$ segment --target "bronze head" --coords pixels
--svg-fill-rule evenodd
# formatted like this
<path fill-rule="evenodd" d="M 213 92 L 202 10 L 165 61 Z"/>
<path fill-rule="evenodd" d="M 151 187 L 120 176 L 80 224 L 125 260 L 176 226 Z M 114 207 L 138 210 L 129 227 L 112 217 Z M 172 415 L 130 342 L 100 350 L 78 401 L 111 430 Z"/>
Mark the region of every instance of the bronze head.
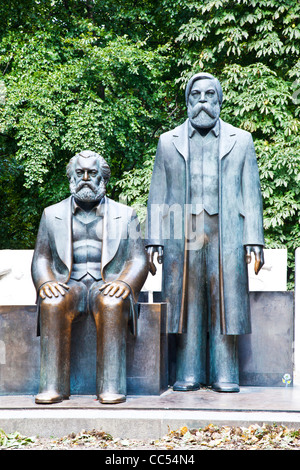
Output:
<path fill-rule="evenodd" d="M 202 129 L 208 129 L 213 127 L 219 118 L 223 99 L 222 89 L 219 80 L 212 75 L 207 73 L 198 73 L 191 78 L 187 84 L 185 93 L 188 116 L 193 126 Z"/>
<path fill-rule="evenodd" d="M 86 202 L 100 201 L 106 193 L 106 186 L 109 180 L 111 172 L 109 166 L 104 158 L 95 152 L 87 150 L 80 152 L 73 157 L 71 159 L 67 166 L 67 176 L 69 180 L 71 194 L 74 196 L 76 200 Z"/>

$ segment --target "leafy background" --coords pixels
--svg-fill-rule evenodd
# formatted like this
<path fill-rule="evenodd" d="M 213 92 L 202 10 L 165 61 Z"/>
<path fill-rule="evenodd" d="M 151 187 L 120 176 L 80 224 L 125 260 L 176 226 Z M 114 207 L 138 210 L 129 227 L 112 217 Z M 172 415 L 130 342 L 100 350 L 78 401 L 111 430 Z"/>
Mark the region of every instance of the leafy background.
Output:
<path fill-rule="evenodd" d="M 293 288 L 294 274 L 294 251 L 300 244 L 300 163 L 299 154 L 300 144 L 298 91 L 300 87 L 300 3 L 292 0 L 204 0 L 200 1 L 178 0 L 38 0 L 7 0 L 0 5 L 0 129 L 0 249 L 33 249 L 39 221 L 43 208 L 68 196 L 68 185 L 65 174 L 66 162 L 78 151 L 89 148 L 101 153 L 111 165 L 112 173 L 108 194 L 115 199 L 121 198 L 136 207 L 143 222 L 146 214 L 146 204 L 154 156 L 159 135 L 182 122 L 186 117 L 184 90 L 187 80 L 193 73 L 204 70 L 215 74 L 222 83 L 224 94 L 222 119 L 252 132 L 256 148 L 263 192 L 265 234 L 267 247 L 288 248 L 289 288 Z"/>

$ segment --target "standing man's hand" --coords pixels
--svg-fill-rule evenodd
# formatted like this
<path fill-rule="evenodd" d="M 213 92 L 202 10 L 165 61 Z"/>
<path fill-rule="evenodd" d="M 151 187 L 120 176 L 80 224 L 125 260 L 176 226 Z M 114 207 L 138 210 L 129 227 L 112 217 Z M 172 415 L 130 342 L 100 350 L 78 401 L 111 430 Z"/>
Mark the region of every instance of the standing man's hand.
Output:
<path fill-rule="evenodd" d="M 251 253 L 253 252 L 255 257 L 255 261 L 254 268 L 255 274 L 257 275 L 264 264 L 264 255 L 263 246 L 259 245 L 248 245 L 245 247 L 246 253 L 246 260 L 247 264 L 251 264 Z"/>
<path fill-rule="evenodd" d="M 154 255 L 157 251 L 158 255 L 157 259 L 159 264 L 162 264 L 163 260 L 163 247 L 161 246 L 148 246 L 147 251 L 148 258 L 149 264 L 149 270 L 152 275 L 155 275 L 157 270 L 155 265 L 154 262 Z"/>

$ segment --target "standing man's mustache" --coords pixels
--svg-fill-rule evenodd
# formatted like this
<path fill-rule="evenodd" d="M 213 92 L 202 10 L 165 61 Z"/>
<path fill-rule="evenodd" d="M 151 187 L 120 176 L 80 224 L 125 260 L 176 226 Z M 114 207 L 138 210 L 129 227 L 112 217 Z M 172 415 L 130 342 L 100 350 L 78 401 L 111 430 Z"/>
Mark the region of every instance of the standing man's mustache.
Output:
<path fill-rule="evenodd" d="M 198 116 L 201 111 L 203 111 L 207 113 L 211 118 L 215 118 L 216 117 L 216 113 L 214 113 L 211 107 L 212 106 L 207 106 L 200 103 L 198 103 L 192 108 L 191 113 L 191 117 L 194 118 Z"/>

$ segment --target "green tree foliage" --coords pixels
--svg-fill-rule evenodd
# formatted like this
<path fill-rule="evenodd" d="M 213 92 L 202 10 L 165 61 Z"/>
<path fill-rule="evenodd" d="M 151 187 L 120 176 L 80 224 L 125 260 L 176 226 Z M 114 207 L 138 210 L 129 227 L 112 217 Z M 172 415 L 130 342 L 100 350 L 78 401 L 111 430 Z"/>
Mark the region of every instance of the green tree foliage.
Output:
<path fill-rule="evenodd" d="M 0 156 L 5 167 L 0 173 L 1 180 L 8 184 L 6 170 L 11 166 L 14 171 L 8 175 L 10 187 L 19 188 L 27 204 L 21 204 L 17 211 L 18 225 L 12 221 L 13 212 L 16 208 L 15 192 L 2 192 L 8 206 L 1 215 L 2 227 L 0 247 L 23 246 L 33 246 L 38 222 L 44 206 L 56 202 L 68 194 L 68 186 L 65 175 L 65 167 L 71 156 L 81 150 L 89 148 L 102 153 L 112 167 L 112 177 L 109 191 L 115 196 L 115 182 L 122 178 L 123 172 L 140 167 L 154 155 L 156 144 L 154 133 L 168 120 L 169 106 L 160 106 L 171 93 L 172 85 L 169 81 L 171 63 L 167 44 L 148 47 L 147 35 L 140 32 L 144 21 L 142 17 L 134 35 L 129 24 L 137 17 L 137 10 L 130 11 L 131 2 L 127 2 L 127 16 L 122 14 L 126 2 L 120 2 L 113 11 L 113 2 L 53 1 L 41 1 L 29 0 L 15 3 L 13 0 L 2 6 L 2 36 L 0 44 L 0 67 L 7 93 L 1 107 L 0 126 Z"/>
<path fill-rule="evenodd" d="M 267 248 L 288 248 L 290 288 L 293 284 L 294 252 L 300 244 L 300 124 L 299 116 L 300 91 L 300 3 L 288 0 L 208 0 L 183 2 L 182 22 L 172 45 L 172 52 L 177 58 L 178 70 L 174 78 L 183 91 L 188 78 L 200 70 L 211 72 L 219 78 L 223 86 L 224 98 L 222 117 L 225 121 L 249 131 L 253 136 L 259 163 L 264 205 L 264 221 L 266 244 Z M 130 192 L 133 184 L 129 175 L 121 183 Z M 164 2 L 165 7 L 171 9 L 171 4 Z"/>
<path fill-rule="evenodd" d="M 0 106 L 0 185 L 1 209 L 0 248 L 33 246 L 39 218 L 43 207 L 67 196 L 68 188 L 65 176 L 65 164 L 76 151 L 87 148 L 101 152 L 111 165 L 112 179 L 109 191 L 114 198 L 120 195 L 136 207 L 143 221 L 157 139 L 161 133 L 181 123 L 186 117 L 184 90 L 187 80 L 193 73 L 203 70 L 216 74 L 222 83 L 224 94 L 222 119 L 252 132 L 258 157 L 264 201 L 264 219 L 267 247 L 288 247 L 291 281 L 295 248 L 300 245 L 299 203 L 300 145 L 299 129 L 300 75 L 300 3 L 293 0 L 160 0 L 8 0 L 0 4 L 0 68 L 7 93 L 4 105 Z"/>
<path fill-rule="evenodd" d="M 189 2 L 191 17 L 181 28 L 177 39 L 184 51 L 179 61 L 181 72 L 179 80 L 183 85 L 191 74 L 200 69 L 216 74 L 222 82 L 225 96 L 222 117 L 234 125 L 250 131 L 253 135 L 258 158 L 263 193 L 265 234 L 267 247 L 284 247 L 288 249 L 290 271 L 289 278 L 293 278 L 294 251 L 300 244 L 300 137 L 299 102 L 295 98 L 295 93 L 300 87 L 300 31 L 299 27 L 300 3 L 289 0 L 239 0 L 232 2 L 225 0 L 210 0 L 203 2 Z"/>

